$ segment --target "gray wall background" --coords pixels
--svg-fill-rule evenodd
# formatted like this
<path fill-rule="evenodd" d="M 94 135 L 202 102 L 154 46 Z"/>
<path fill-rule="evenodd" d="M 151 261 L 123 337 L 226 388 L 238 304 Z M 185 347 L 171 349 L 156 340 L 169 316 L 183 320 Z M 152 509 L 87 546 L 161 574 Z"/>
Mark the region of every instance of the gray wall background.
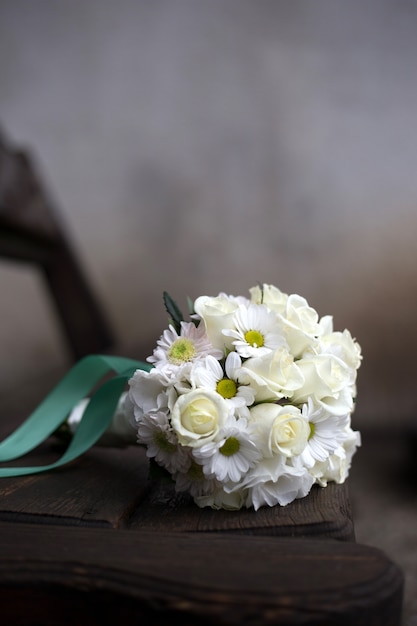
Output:
<path fill-rule="evenodd" d="M 122 344 L 157 338 L 167 324 L 161 294 L 166 288 L 185 309 L 185 298 L 224 291 L 243 295 L 258 281 L 274 283 L 284 291 L 303 294 L 321 315 L 332 313 L 337 330 L 348 327 L 363 347 L 364 359 L 360 372 L 357 425 L 402 424 L 416 411 L 417 225 L 417 3 L 410 0 L 19 0 L 0 0 L 0 123 L 13 141 L 35 151 L 43 174 L 86 271 Z M 24 386 L 44 374 L 67 368 L 69 359 L 39 277 L 32 269 L 0 261 L 0 392 Z"/>

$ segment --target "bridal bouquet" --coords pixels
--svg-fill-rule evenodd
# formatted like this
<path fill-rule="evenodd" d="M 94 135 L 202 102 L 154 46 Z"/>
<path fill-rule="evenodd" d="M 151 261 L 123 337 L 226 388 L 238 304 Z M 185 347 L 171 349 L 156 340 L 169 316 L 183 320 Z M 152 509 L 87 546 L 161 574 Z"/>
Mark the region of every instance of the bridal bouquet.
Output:
<path fill-rule="evenodd" d="M 169 472 L 177 490 L 189 492 L 198 506 L 230 509 L 282 505 L 307 495 L 314 484 L 325 487 L 329 481 L 343 483 L 348 474 L 352 457 L 360 443 L 360 433 L 351 429 L 351 415 L 354 409 L 357 372 L 361 362 L 361 349 L 348 330 L 334 332 L 332 316 L 320 317 L 303 297 L 295 294 L 287 295 L 273 285 L 264 284 L 250 288 L 248 297 L 220 294 L 214 297 L 200 296 L 190 307 L 190 315 L 187 322 L 175 302 L 165 292 L 164 301 L 171 320 L 148 359 L 150 370 L 137 369 L 129 381 L 123 408 L 135 429 L 138 443 L 146 447 L 148 457 Z"/>

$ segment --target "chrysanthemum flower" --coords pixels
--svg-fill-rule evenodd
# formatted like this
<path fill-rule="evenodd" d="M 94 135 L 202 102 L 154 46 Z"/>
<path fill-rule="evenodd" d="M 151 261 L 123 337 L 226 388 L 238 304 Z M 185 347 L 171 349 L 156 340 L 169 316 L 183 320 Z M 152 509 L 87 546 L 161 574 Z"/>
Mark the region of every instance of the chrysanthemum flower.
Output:
<path fill-rule="evenodd" d="M 153 352 L 153 355 L 148 357 L 147 361 L 154 364 L 156 368 L 175 372 L 179 368 L 189 363 L 203 358 L 208 355 L 212 355 L 216 358 L 221 358 L 224 354 L 219 350 L 214 348 L 210 342 L 205 331 L 204 325 L 195 326 L 194 322 L 181 322 L 181 331 L 179 335 L 172 325 L 165 331 L 157 342 L 157 346 Z"/>
<path fill-rule="evenodd" d="M 361 444 L 361 434 L 357 431 L 353 431 L 349 425 L 344 432 L 344 439 L 343 444 L 339 445 L 335 452 L 328 457 L 324 462 L 317 461 L 315 465 L 310 469 L 310 472 L 321 487 L 326 487 L 329 481 L 333 481 L 340 484 L 344 482 L 348 475 L 353 456 L 358 448 Z"/>
<path fill-rule="evenodd" d="M 228 354 L 225 362 L 224 369 L 219 361 L 210 355 L 203 361 L 197 363 L 190 376 L 192 383 L 195 387 L 207 388 L 217 392 L 224 398 L 226 402 L 233 410 L 237 417 L 249 417 L 248 409 L 247 407 L 253 404 L 255 397 L 255 392 L 248 384 L 242 384 L 239 380 L 239 374 L 242 364 L 241 358 L 235 351 Z"/>
<path fill-rule="evenodd" d="M 202 466 L 192 459 L 188 469 L 185 471 L 175 473 L 173 477 L 175 481 L 175 489 L 179 492 L 188 492 L 195 499 L 202 497 L 211 495 L 220 486 L 214 476 L 207 476 L 204 474 Z"/>
<path fill-rule="evenodd" d="M 146 445 L 147 449 L 146 453 L 149 458 L 154 458 L 157 463 L 166 469 L 171 473 L 182 471 L 183 472 L 187 471 L 191 463 L 191 457 L 189 452 L 179 444 L 175 434 L 170 427 L 168 417 L 166 413 L 160 411 L 153 414 L 148 414 L 143 416 L 139 422 L 138 427 L 138 443 Z"/>
<path fill-rule="evenodd" d="M 339 446 L 344 436 L 345 429 L 349 424 L 350 418 L 348 414 L 343 416 L 338 416 L 328 412 L 321 406 L 315 406 L 310 398 L 307 404 L 303 404 L 302 413 L 309 422 L 310 434 L 306 446 L 301 454 L 302 461 L 306 466 L 311 468 L 317 462 L 324 462 Z"/>
<path fill-rule="evenodd" d="M 244 474 L 260 460 L 261 454 L 254 443 L 250 438 L 244 419 L 236 420 L 232 419 L 224 427 L 218 440 L 210 442 L 193 451 L 193 455 L 202 466 L 206 476 L 214 475 L 219 481 L 224 482 L 231 481 L 235 483 L 239 482 Z"/>
<path fill-rule="evenodd" d="M 132 405 L 135 419 L 138 421 L 142 415 L 159 410 L 166 411 L 168 404 L 168 393 L 167 393 L 169 378 L 160 370 L 154 368 L 149 372 L 138 369 L 134 374 L 129 381 L 129 398 Z"/>
<path fill-rule="evenodd" d="M 243 306 L 239 307 L 235 314 L 235 323 L 236 329 L 227 329 L 223 331 L 223 334 L 232 338 L 235 349 L 241 357 L 246 358 L 254 356 L 261 356 L 284 345 L 287 346 L 280 324 L 279 319 L 277 314 L 264 305 L 258 305 L 251 303 L 247 307 Z"/>

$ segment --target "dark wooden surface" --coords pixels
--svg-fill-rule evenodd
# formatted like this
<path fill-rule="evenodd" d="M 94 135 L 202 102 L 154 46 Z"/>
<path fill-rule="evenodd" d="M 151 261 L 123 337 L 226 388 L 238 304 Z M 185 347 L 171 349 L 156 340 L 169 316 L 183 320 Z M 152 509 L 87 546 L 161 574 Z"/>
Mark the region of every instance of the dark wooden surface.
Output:
<path fill-rule="evenodd" d="M 95 448 L 76 461 L 53 472 L 24 477 L 0 479 L 0 598 L 4 622 L 11 625 L 96 624 L 169 624 L 175 617 L 183 624 L 283 624 L 400 626 L 403 578 L 397 566 L 379 550 L 355 543 L 348 483 L 313 489 L 309 496 L 286 506 L 234 512 L 200 509 L 184 495 L 176 494 L 168 482 L 149 479 L 147 460 L 143 448 L 134 446 L 121 449 Z M 53 437 L 26 458 L 28 463 L 49 463 L 63 451 Z M 0 435 L 5 436 L 15 424 L 0 423 Z"/>
<path fill-rule="evenodd" d="M 76 461 L 53 472 L 14 478 L 0 479 L 0 520 L 23 522 L 35 519 L 40 522 L 97 526 L 138 530 L 151 530 L 155 532 L 218 531 L 260 535 L 320 537 L 354 540 L 354 533 L 347 483 L 341 485 L 331 484 L 325 489 L 314 487 L 308 498 L 297 500 L 285 507 L 261 508 L 256 514 L 252 509 L 236 512 L 199 509 L 186 494 L 177 494 L 169 481 L 149 480 L 148 463 L 144 449 L 138 446 L 131 446 L 123 449 L 95 448 Z M 28 464 L 44 464 L 57 458 L 61 450 L 52 439 L 25 458 Z"/>
<path fill-rule="evenodd" d="M 182 625 L 209 624 L 251 625 L 290 624 L 377 626 L 397 623 L 401 600 L 401 590 L 396 567 L 378 551 L 351 542 L 235 536 L 223 533 L 161 533 L 89 528 L 38 527 L 35 541 L 32 525 L 0 524 L 0 568 L 2 617 L 8 625 L 26 623 L 28 614 L 40 624 L 169 624 L 176 617 Z"/>

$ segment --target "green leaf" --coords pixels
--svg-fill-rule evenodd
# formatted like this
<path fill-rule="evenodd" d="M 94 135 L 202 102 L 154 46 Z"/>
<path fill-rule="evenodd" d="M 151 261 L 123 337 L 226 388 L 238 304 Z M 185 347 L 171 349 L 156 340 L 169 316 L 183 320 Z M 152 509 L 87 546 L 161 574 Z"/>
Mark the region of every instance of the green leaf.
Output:
<path fill-rule="evenodd" d="M 187 302 L 189 314 L 191 315 L 195 313 L 194 306 L 194 300 L 192 300 L 188 295 L 187 298 Z"/>
<path fill-rule="evenodd" d="M 187 302 L 189 314 L 191 317 L 194 313 L 195 314 L 194 304 L 194 300 L 193 300 L 189 297 L 187 297 Z M 201 320 L 198 319 L 192 318 L 191 320 L 197 328 Z"/>
<path fill-rule="evenodd" d="M 170 320 L 174 327 L 177 333 L 180 334 L 181 328 L 181 323 L 184 319 L 183 315 L 177 304 L 165 290 L 163 293 L 163 297 L 165 308 L 167 312 L 170 317 Z"/>

